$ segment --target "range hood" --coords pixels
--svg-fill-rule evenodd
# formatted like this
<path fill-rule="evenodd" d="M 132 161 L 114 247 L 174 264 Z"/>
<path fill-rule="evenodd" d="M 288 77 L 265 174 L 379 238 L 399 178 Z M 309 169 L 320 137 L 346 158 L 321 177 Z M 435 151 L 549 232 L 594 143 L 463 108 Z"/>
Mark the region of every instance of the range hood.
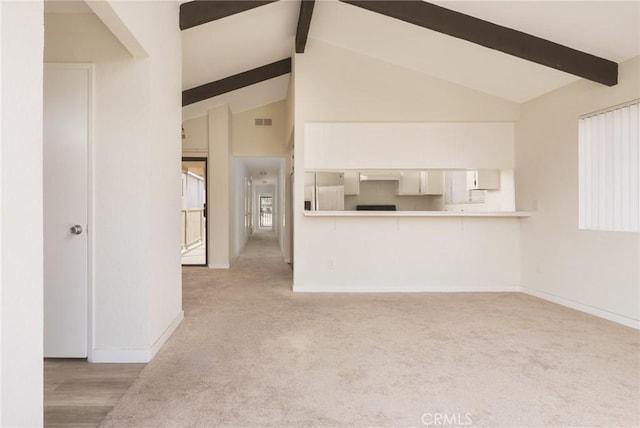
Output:
<path fill-rule="evenodd" d="M 360 175 L 360 181 L 399 181 L 401 176 L 400 172 L 396 171 L 386 171 L 382 170 L 380 171 L 366 171 L 365 173 L 361 172 Z"/>

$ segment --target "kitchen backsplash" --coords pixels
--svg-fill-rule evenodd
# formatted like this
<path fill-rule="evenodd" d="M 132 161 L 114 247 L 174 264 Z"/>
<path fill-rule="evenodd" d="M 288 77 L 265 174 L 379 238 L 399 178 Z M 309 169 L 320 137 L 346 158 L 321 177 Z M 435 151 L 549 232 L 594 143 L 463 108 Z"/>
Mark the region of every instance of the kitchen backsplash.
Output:
<path fill-rule="evenodd" d="M 360 194 L 353 196 L 345 196 L 344 210 L 355 210 L 357 205 L 396 205 L 397 211 L 425 211 L 442 210 L 444 207 L 442 196 L 397 196 L 398 181 L 362 181 L 360 184 Z"/>

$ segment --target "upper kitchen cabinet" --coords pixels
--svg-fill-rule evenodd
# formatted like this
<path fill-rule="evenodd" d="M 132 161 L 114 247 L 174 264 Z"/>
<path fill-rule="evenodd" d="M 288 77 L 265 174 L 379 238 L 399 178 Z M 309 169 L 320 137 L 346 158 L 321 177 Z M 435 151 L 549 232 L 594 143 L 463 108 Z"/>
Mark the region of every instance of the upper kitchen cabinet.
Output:
<path fill-rule="evenodd" d="M 402 171 L 400 174 L 398 184 L 398 195 L 420 195 L 421 193 L 422 171 Z"/>
<path fill-rule="evenodd" d="M 481 170 L 467 171 L 467 188 L 470 190 L 496 190 L 500 188 L 500 170 L 494 169 L 479 169 Z"/>
<path fill-rule="evenodd" d="M 428 195 L 442 195 L 444 192 L 444 175 L 443 171 L 439 170 L 430 170 L 426 171 L 422 171 L 421 184 L 421 194 Z"/>
<path fill-rule="evenodd" d="M 443 172 L 440 170 L 429 170 L 427 171 L 402 171 L 400 174 L 400 178 L 398 184 L 398 190 L 397 195 L 442 195 L 444 190 Z"/>
<path fill-rule="evenodd" d="M 360 194 L 360 172 L 356 171 L 344 171 L 344 196 L 354 196 Z"/>

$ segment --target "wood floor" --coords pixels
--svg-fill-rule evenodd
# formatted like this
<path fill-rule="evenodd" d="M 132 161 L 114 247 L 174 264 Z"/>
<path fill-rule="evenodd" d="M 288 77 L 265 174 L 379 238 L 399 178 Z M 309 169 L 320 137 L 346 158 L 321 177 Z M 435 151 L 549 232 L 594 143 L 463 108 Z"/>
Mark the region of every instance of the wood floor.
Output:
<path fill-rule="evenodd" d="M 89 363 L 84 359 L 45 359 L 44 366 L 44 427 L 75 427 L 80 428 L 97 427 L 114 406 L 137 377 L 146 364 L 109 364 Z"/>

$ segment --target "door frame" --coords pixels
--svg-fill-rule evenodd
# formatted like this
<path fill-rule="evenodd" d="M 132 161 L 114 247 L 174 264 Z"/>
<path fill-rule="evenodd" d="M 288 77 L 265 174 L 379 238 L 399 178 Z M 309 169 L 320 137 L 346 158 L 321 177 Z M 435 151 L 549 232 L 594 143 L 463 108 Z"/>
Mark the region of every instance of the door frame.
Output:
<path fill-rule="evenodd" d="M 209 188 L 208 184 L 209 180 L 208 173 L 208 157 L 201 157 L 183 156 L 181 159 L 181 167 L 183 161 L 200 161 L 204 162 L 204 168 L 205 206 L 204 212 L 205 222 L 205 234 L 204 238 L 205 244 L 205 260 L 204 264 L 193 264 L 185 265 L 181 264 L 181 266 L 185 266 L 208 267 L 209 256 L 209 244 L 208 240 L 209 232 Z"/>
<path fill-rule="evenodd" d="M 47 69 L 86 70 L 88 75 L 87 126 L 87 224 L 85 225 L 87 237 L 87 279 L 86 283 L 87 289 L 87 359 L 89 362 L 93 361 L 94 339 L 95 335 L 94 332 L 95 294 L 94 290 L 95 282 L 95 243 L 93 226 L 95 223 L 95 153 L 94 142 L 95 138 L 94 134 L 95 112 L 95 64 L 91 63 L 74 63 L 52 62 L 43 62 L 43 73 Z"/>
<path fill-rule="evenodd" d="M 274 193 L 258 193 L 257 198 L 258 221 L 258 225 L 257 230 L 270 230 L 275 231 L 274 220 L 274 199 L 275 201 Z M 262 226 L 262 198 L 271 198 L 272 203 L 271 207 L 272 211 L 271 227 Z"/>

